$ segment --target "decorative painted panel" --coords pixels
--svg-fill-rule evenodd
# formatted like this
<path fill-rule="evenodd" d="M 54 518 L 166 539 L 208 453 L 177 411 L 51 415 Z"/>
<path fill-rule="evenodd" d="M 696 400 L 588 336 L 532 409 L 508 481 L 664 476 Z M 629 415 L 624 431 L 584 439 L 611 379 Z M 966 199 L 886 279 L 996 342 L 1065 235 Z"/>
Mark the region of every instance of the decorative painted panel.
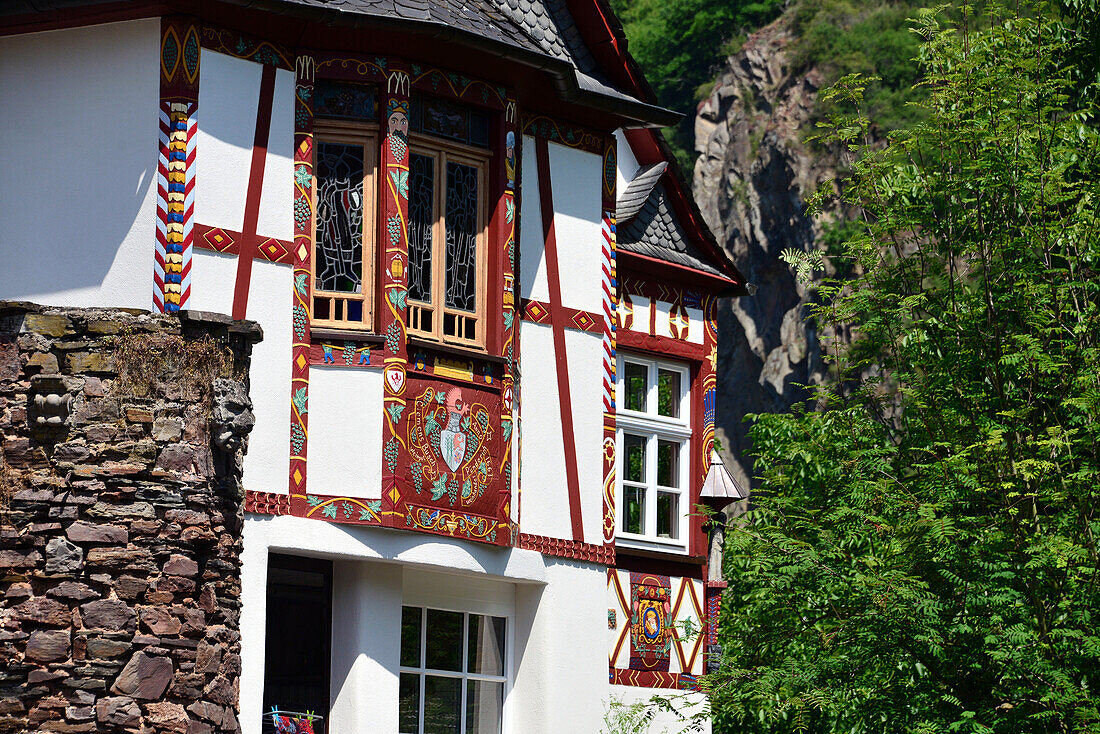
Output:
<path fill-rule="evenodd" d="M 627 685 L 678 687 L 686 681 L 688 687 L 694 684 L 694 677 L 703 673 L 704 650 L 707 643 L 706 612 L 703 605 L 704 583 L 697 579 L 628 572 L 623 570 L 608 569 L 609 631 L 609 665 L 612 682 Z"/>
<path fill-rule="evenodd" d="M 306 489 L 309 369 L 311 362 L 310 306 L 309 283 L 311 277 L 313 201 L 313 96 L 315 65 L 312 57 L 303 54 L 296 59 L 294 177 L 294 242 L 293 246 L 294 286 L 292 297 L 292 362 L 289 493 L 293 495 L 304 495 Z"/>
<path fill-rule="evenodd" d="M 415 397 L 407 384 L 406 324 L 409 201 L 408 119 L 410 107 L 410 78 L 407 68 L 386 62 L 385 93 L 382 98 L 385 115 L 384 136 L 381 147 L 381 213 L 383 228 L 381 268 L 384 307 L 380 312 L 378 328 L 383 335 L 384 405 L 382 420 L 382 499 L 383 523 L 396 526 L 407 517 L 410 523 L 419 515 L 410 510 L 406 516 L 398 468 L 409 451 L 407 435 L 411 415 L 410 398 Z M 435 522 L 423 518 L 426 525 Z"/>
<path fill-rule="evenodd" d="M 154 260 L 153 311 L 174 313 L 188 306 L 191 287 L 191 262 L 194 243 L 195 148 L 200 54 L 199 25 L 193 19 L 174 16 L 162 18 L 160 56 L 160 95 L 157 211 L 158 215 Z"/>

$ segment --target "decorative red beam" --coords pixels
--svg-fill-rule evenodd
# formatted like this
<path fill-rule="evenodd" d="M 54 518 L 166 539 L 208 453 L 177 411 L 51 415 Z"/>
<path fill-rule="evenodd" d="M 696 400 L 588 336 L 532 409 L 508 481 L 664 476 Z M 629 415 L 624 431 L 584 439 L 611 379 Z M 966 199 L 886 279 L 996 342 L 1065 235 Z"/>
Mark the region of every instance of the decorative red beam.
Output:
<path fill-rule="evenodd" d="M 562 308 L 559 266 L 554 218 L 554 211 L 550 170 L 548 141 L 544 138 L 535 138 L 541 214 L 544 238 L 550 301 L 550 314 L 555 352 L 558 391 L 565 457 L 566 478 L 573 539 L 581 543 L 584 539 L 577 456 L 569 382 L 565 334 L 565 314 Z"/>
<path fill-rule="evenodd" d="M 235 320 L 246 318 L 252 264 L 258 250 L 257 228 L 272 113 L 276 71 L 276 66 L 264 64 L 262 73 L 253 149 L 246 198 L 242 236 L 234 292 L 232 316 Z"/>
<path fill-rule="evenodd" d="M 201 249 L 215 251 L 223 254 L 240 255 L 241 243 L 244 239 L 243 233 L 218 227 L 196 223 L 194 226 L 196 235 L 195 246 Z M 292 262 L 292 243 L 285 240 L 269 237 L 260 239 L 255 249 L 254 256 L 267 261 L 288 264 Z"/>
<path fill-rule="evenodd" d="M 603 320 L 600 314 L 562 306 L 560 310 L 565 316 L 568 327 L 584 332 L 603 333 Z M 549 303 L 532 299 L 523 300 L 523 320 L 534 323 L 547 324 L 551 323 L 551 307 Z"/>

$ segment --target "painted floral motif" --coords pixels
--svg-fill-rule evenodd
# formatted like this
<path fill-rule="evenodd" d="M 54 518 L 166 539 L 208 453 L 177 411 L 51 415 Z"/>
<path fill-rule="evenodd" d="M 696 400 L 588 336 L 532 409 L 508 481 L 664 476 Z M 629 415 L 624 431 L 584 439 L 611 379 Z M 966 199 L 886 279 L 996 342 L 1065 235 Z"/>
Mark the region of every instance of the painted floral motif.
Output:
<path fill-rule="evenodd" d="M 492 433 L 488 410 L 481 404 L 468 404 L 462 388 L 454 387 L 445 392 L 429 387 L 413 401 L 408 430 L 408 445 L 413 460 L 419 467 L 419 486 L 430 488 L 433 500 L 441 500 L 445 494 L 450 504 L 468 507 L 480 498 L 494 478 L 488 443 Z"/>

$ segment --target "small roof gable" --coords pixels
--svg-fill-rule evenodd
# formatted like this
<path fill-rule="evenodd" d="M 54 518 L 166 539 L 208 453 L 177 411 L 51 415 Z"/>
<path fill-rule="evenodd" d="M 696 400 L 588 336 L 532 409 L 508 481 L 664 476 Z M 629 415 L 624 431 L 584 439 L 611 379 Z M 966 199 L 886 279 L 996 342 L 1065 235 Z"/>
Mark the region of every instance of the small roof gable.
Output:
<path fill-rule="evenodd" d="M 667 168 L 668 163 L 664 161 L 639 168 L 618 199 L 616 217 L 618 223 L 622 224 L 634 218 L 645 204 L 661 176 Z"/>
<path fill-rule="evenodd" d="M 617 221 L 617 247 L 626 251 L 654 258 L 713 275 L 721 276 L 726 275 L 710 263 L 703 252 L 690 238 L 673 210 L 668 194 L 663 184 L 655 183 L 633 217 L 623 224 L 621 220 Z M 631 191 L 629 185 L 624 196 Z M 647 171 L 647 178 L 653 172 Z"/>

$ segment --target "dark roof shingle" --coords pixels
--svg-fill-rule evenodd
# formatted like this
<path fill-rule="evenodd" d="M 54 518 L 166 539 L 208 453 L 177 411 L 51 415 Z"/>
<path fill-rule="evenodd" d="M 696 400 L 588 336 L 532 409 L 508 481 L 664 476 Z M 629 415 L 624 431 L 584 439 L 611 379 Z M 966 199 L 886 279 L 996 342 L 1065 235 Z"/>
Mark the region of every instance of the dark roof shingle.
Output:
<path fill-rule="evenodd" d="M 708 259 L 701 249 L 690 240 L 683 228 L 668 199 L 668 195 L 663 184 L 656 183 L 635 216 L 625 223 L 619 220 L 617 230 L 617 246 L 622 250 L 654 258 L 714 275 L 723 275 Z"/>

